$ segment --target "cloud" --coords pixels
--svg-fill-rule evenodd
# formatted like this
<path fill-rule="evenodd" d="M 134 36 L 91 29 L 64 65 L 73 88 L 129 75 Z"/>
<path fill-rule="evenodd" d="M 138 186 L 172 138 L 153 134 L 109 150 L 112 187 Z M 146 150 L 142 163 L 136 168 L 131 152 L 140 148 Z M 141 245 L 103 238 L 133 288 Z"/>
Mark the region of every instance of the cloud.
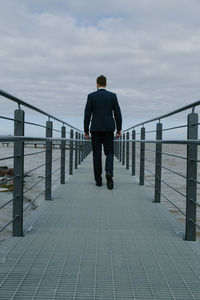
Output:
<path fill-rule="evenodd" d="M 200 91 L 199 86 L 200 68 L 198 63 L 200 59 L 200 35 L 199 18 L 200 6 L 198 1 L 172 0 L 168 1 L 148 0 L 135 1 L 131 0 L 103 1 L 97 6 L 96 1 L 86 0 L 66 1 L 38 0 L 30 1 L 20 0 L 13 1 L 0 2 L 0 66 L 1 88 L 16 95 L 50 113 L 67 118 L 75 116 L 82 118 L 86 99 L 88 93 L 95 89 L 96 76 L 103 74 L 107 75 L 108 81 L 108 88 L 117 93 L 122 110 L 124 118 L 148 119 L 193 101 L 198 100 Z M 7 107 L 3 104 L 2 113 L 7 113 Z"/>

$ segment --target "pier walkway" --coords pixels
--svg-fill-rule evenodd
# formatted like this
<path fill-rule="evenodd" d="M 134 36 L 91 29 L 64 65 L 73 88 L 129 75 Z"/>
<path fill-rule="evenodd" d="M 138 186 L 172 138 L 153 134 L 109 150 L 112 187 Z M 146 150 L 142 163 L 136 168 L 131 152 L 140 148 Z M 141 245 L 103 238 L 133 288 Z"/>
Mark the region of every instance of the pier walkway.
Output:
<path fill-rule="evenodd" d="M 49 299 L 100 299 L 110 300 L 115 299 L 146 299 L 167 299 L 200 299 L 200 253 L 199 242 L 188 242 L 183 240 L 184 226 L 161 204 L 152 203 L 153 196 L 145 186 L 139 186 L 133 176 L 116 161 L 115 166 L 115 188 L 111 191 L 106 188 L 105 181 L 103 187 L 96 187 L 93 180 L 91 155 L 89 155 L 66 183 L 53 192 L 53 200 L 44 202 L 33 214 L 25 225 L 25 237 L 12 237 L 0 247 L 0 299 Z"/>

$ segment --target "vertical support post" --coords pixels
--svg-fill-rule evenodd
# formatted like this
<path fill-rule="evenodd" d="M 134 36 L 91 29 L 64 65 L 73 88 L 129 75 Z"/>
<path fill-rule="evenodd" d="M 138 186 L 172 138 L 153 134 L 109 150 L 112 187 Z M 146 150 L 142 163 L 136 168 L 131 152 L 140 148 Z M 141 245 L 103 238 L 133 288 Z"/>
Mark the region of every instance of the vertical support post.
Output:
<path fill-rule="evenodd" d="M 130 153 L 129 146 L 129 132 L 127 132 L 126 135 L 126 169 L 129 169 L 129 151 Z"/>
<path fill-rule="evenodd" d="M 86 155 L 86 151 L 87 143 L 86 145 L 87 141 L 86 143 L 85 139 L 83 135 L 83 159 L 85 159 Z"/>
<path fill-rule="evenodd" d="M 13 218 L 14 220 L 12 226 L 13 226 L 13 230 L 12 232 L 13 236 L 23 236 L 23 192 L 24 170 L 24 142 L 20 141 L 14 141 L 14 175 L 13 204 Z M 15 121 L 14 124 L 14 136 L 24 136 L 24 111 L 19 109 L 14 111 L 14 117 Z"/>
<path fill-rule="evenodd" d="M 117 157 L 118 161 L 120 157 L 120 145 L 119 147 L 120 143 L 120 138 L 117 138 L 116 136 L 116 145 Z"/>
<path fill-rule="evenodd" d="M 140 179 L 139 183 L 140 185 L 144 185 L 144 178 L 145 162 L 145 143 L 141 142 L 140 145 Z M 143 126 L 141 129 L 141 140 L 145 140 L 145 129 Z"/>
<path fill-rule="evenodd" d="M 157 145 L 156 143 L 156 149 L 155 166 L 155 184 L 154 199 L 153 203 L 160 203 L 161 195 L 161 173 L 162 167 L 161 169 L 162 161 L 162 143 L 158 143 Z M 157 123 L 156 126 L 156 140 L 162 140 L 162 123 Z"/>
<path fill-rule="evenodd" d="M 125 133 L 123 133 L 122 149 L 122 165 L 126 164 L 125 163 Z"/>
<path fill-rule="evenodd" d="M 81 161 L 83 161 L 84 157 L 84 137 L 82 133 L 81 136 L 81 140 L 82 138 L 81 145 Z"/>
<path fill-rule="evenodd" d="M 70 140 L 71 138 L 70 142 L 70 146 L 69 161 L 69 175 L 73 175 L 73 139 L 74 133 L 72 128 L 70 131 Z"/>
<path fill-rule="evenodd" d="M 52 181 L 52 141 L 46 141 L 46 159 L 45 176 L 45 200 L 51 200 Z M 46 124 L 46 137 L 52 138 L 53 126 L 53 122 L 51 121 L 47 121 Z"/>
<path fill-rule="evenodd" d="M 78 153 L 78 162 L 80 166 L 81 163 L 81 140 L 80 142 L 81 137 L 81 133 L 78 133 L 78 140 L 79 138 L 78 146 L 78 150 L 79 148 Z"/>
<path fill-rule="evenodd" d="M 198 151 L 197 145 L 193 144 L 188 144 L 187 147 L 187 172 L 186 195 L 186 226 L 185 239 L 189 241 L 195 241 L 196 239 L 196 207 L 197 185 L 197 149 Z M 188 115 L 187 139 L 198 139 L 198 114 L 192 112 L 192 113 Z"/>
<path fill-rule="evenodd" d="M 122 162 L 122 135 L 119 139 L 119 162 Z"/>
<path fill-rule="evenodd" d="M 135 144 L 137 144 L 133 141 L 132 142 L 132 175 L 135 176 L 135 172 L 136 158 L 136 148 Z M 136 131 L 134 130 L 132 130 L 132 140 L 134 140 L 135 140 L 136 136 Z"/>
<path fill-rule="evenodd" d="M 75 132 L 75 141 L 76 139 L 75 144 L 75 169 L 79 168 L 78 167 L 78 140 L 77 142 L 78 138 L 78 132 Z"/>
<path fill-rule="evenodd" d="M 113 141 L 113 148 L 114 156 L 116 156 L 117 158 L 116 147 L 116 138 L 114 136 Z"/>
<path fill-rule="evenodd" d="M 60 182 L 61 184 L 65 184 L 65 163 L 66 159 L 65 155 L 66 141 L 61 141 L 61 175 Z M 66 138 L 66 128 L 67 127 L 63 126 L 61 128 L 61 138 Z"/>

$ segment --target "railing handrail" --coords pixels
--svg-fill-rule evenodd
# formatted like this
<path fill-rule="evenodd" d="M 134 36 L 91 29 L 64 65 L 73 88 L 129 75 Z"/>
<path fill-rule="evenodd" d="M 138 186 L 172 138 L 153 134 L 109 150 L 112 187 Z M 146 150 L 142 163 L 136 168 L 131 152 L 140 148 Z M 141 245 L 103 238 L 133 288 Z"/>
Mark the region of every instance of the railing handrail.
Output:
<path fill-rule="evenodd" d="M 82 133 L 83 133 L 83 131 L 60 119 L 40 109 L 20 99 L 2 90 L 0 90 L 0 96 L 2 96 L 10 100 L 15 102 L 19 105 L 22 105 L 28 108 L 38 112 L 41 114 L 45 115 L 50 118 L 55 120 L 70 127 L 71 128 L 76 130 Z"/>
<path fill-rule="evenodd" d="M 143 125 L 149 123 L 166 118 L 173 115 L 189 109 L 192 108 L 194 109 L 196 106 L 200 105 L 200 100 L 197 101 L 190 104 L 177 109 L 172 111 L 168 113 L 152 119 L 142 122 L 130 127 L 127 129 L 123 130 L 123 132 L 126 132 L 132 129 Z"/>
<path fill-rule="evenodd" d="M 43 137 L 38 137 L 20 136 L 1 136 L 0 134 L 0 142 L 6 142 L 11 141 L 9 142 L 18 141 L 50 141 L 72 141 L 91 142 L 91 139 L 84 139 L 66 138 L 61 138 L 57 137 L 53 138 L 48 137 L 42 138 Z"/>
<path fill-rule="evenodd" d="M 0 142 L 6 142 L 11 141 L 9 142 L 18 141 L 70 141 L 91 142 L 91 139 L 86 139 L 64 138 L 47 138 L 49 137 L 43 138 L 39 137 L 19 136 L 4 136 L 0 135 Z M 160 144 L 195 144 L 200 145 L 200 139 L 192 140 L 194 139 L 188 139 L 178 140 L 174 139 L 168 140 L 149 140 L 133 139 L 135 140 L 129 139 L 123 139 L 123 143 L 124 142 L 128 141 L 129 142 L 147 143 Z M 117 142 L 121 142 L 122 140 L 118 139 L 114 141 Z"/>

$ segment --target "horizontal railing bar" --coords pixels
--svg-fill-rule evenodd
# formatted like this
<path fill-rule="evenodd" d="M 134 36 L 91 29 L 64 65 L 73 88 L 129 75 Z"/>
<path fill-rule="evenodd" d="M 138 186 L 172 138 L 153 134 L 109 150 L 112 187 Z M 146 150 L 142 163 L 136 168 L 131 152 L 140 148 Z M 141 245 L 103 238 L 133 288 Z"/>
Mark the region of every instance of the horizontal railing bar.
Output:
<path fill-rule="evenodd" d="M 37 167 L 36 167 L 33 169 L 25 173 L 24 172 L 24 176 L 32 172 L 33 171 L 34 171 L 46 165 L 46 163 L 45 163 L 41 165 Z"/>
<path fill-rule="evenodd" d="M 36 111 L 41 114 L 48 116 L 48 117 L 57 121 L 68 126 L 73 129 L 78 130 L 76 131 L 83 132 L 79 129 L 78 129 L 75 127 L 66 122 L 61 120 L 46 112 L 28 103 L 27 103 L 20 99 L 2 90 L 0 90 L 0 95 L 10 100 L 15 102 L 28 108 L 32 110 Z"/>
<path fill-rule="evenodd" d="M 60 178 L 59 176 L 57 179 L 52 182 L 52 185 L 56 183 Z"/>
<path fill-rule="evenodd" d="M 190 180 L 193 182 L 198 183 L 196 184 L 200 184 L 200 181 L 196 180 L 195 182 L 195 180 L 191 178 Z"/>
<path fill-rule="evenodd" d="M 14 199 L 12 197 L 12 199 L 8 201 L 1 206 L 0 205 L 0 209 L 4 208 L 4 207 L 13 201 Z"/>
<path fill-rule="evenodd" d="M 190 201 L 194 203 L 196 206 L 200 207 L 200 203 L 193 201 L 195 200 L 190 199 Z"/>
<path fill-rule="evenodd" d="M 124 132 L 129 131 L 129 130 L 143 125 L 149 123 L 163 119 L 178 113 L 182 112 L 191 108 L 195 108 L 193 107 L 200 105 L 200 100 L 197 101 L 192 103 L 188 105 L 182 107 L 166 114 L 160 116 L 146 121 L 142 122 L 131 127 L 123 131 Z"/>
<path fill-rule="evenodd" d="M 185 216 L 187 215 L 178 207 L 170 200 L 161 192 L 159 190 L 159 192 L 161 195 L 163 197 L 175 207 L 176 207 L 179 212 L 180 212 Z"/>
<path fill-rule="evenodd" d="M 155 165 L 155 161 L 150 160 L 146 158 L 145 157 L 145 161 L 149 162 L 150 163 Z"/>
<path fill-rule="evenodd" d="M 149 169 L 145 168 L 145 172 L 146 171 L 155 177 L 155 174 L 151 171 Z"/>
<path fill-rule="evenodd" d="M 188 197 L 186 195 L 176 189 L 170 185 L 165 181 L 160 178 L 159 178 L 161 181 L 163 183 L 176 192 L 185 198 Z"/>
<path fill-rule="evenodd" d="M 146 149 L 145 147 L 145 151 L 150 152 L 156 153 L 156 151 L 154 150 Z M 138 147 L 137 147 L 138 149 L 140 148 Z"/>
<path fill-rule="evenodd" d="M 53 131 L 61 133 L 61 130 L 53 129 L 52 128 Z"/>
<path fill-rule="evenodd" d="M 29 156 L 30 156 L 42 153 L 46 152 L 46 150 L 41 150 L 43 151 L 38 151 L 34 153 L 34 152 L 28 154 L 24 154 L 24 157 Z"/>
<path fill-rule="evenodd" d="M 145 131 L 145 134 L 150 133 L 155 133 L 157 131 L 155 130 L 148 130 L 150 131 Z"/>
<path fill-rule="evenodd" d="M 47 128 L 45 127 L 47 126 L 36 123 L 26 121 L 23 123 L 30 125 L 39 126 L 37 127 Z"/>
<path fill-rule="evenodd" d="M 179 176 L 185 178 L 183 179 L 187 179 L 187 177 L 170 169 L 159 164 L 157 165 L 161 166 L 164 170 L 165 169 L 171 172 L 172 173 L 173 173 Z"/>
<path fill-rule="evenodd" d="M 60 157 L 58 158 L 57 158 L 53 160 L 52 159 L 52 163 L 61 159 Z"/>
<path fill-rule="evenodd" d="M 0 229 L 0 233 L 4 230 L 12 223 L 14 222 L 12 221 L 14 221 L 20 216 L 16 215 L 18 216 L 14 216 L 16 217 L 14 218 L 10 221 L 3 227 Z"/>
<path fill-rule="evenodd" d="M 5 142 L 8 141 L 70 141 L 91 142 L 91 139 L 79 139 L 61 138 L 43 138 L 35 137 L 17 136 L 0 136 L 0 142 L 5 141 Z M 134 140 L 130 139 L 128 140 L 123 140 L 124 141 L 135 142 L 139 143 L 166 144 L 184 144 L 182 145 L 193 144 L 200 145 L 200 139 L 196 140 L 189 139 L 187 140 Z M 115 142 L 121 142 L 122 140 L 115 140 Z"/>
<path fill-rule="evenodd" d="M 181 126 L 177 126 L 168 128 L 165 128 L 161 131 L 167 131 L 177 129 L 184 128 L 188 126 L 186 125 L 179 125 Z"/>
<path fill-rule="evenodd" d="M 9 182 L 9 181 L 14 179 L 18 177 L 17 176 L 13 176 L 11 177 L 10 177 L 2 181 L 2 183 L 0 180 L 0 185 L 5 184 L 3 183 Z"/>
<path fill-rule="evenodd" d="M 184 145 L 193 144 L 200 145 L 200 139 L 194 140 L 190 139 L 186 140 L 135 140 L 129 139 L 128 141 L 131 142 L 143 143 L 156 144 L 171 144 Z M 115 142 L 119 142 L 121 141 L 115 140 Z M 127 140 L 122 140 L 126 142 Z"/>
<path fill-rule="evenodd" d="M 10 120 L 11 121 L 18 121 L 16 119 L 2 116 L 0 116 L 0 119 Z"/>
<path fill-rule="evenodd" d="M 30 202 L 23 210 L 23 213 L 27 208 L 28 210 L 28 206 L 29 208 L 41 195 L 41 194 L 45 192 L 45 190 L 41 191 L 35 198 L 35 199 Z"/>
<path fill-rule="evenodd" d="M 191 219 L 190 220 L 194 225 L 200 229 L 200 225 L 199 225 Z"/>
<path fill-rule="evenodd" d="M 91 139 L 78 139 L 62 138 L 46 138 L 34 137 L 18 136 L 4 136 L 0 135 L 0 142 L 5 142 L 10 141 L 14 142 L 15 141 L 74 141 L 87 142 L 91 142 Z"/>
<path fill-rule="evenodd" d="M 200 123 L 196 123 L 191 126 L 193 126 L 200 125 Z"/>
<path fill-rule="evenodd" d="M 8 156 L 10 157 L 1 158 L 0 161 L 7 160 L 8 159 L 12 159 L 16 157 L 17 156 Z"/>
<path fill-rule="evenodd" d="M 46 177 L 45 175 L 43 178 L 36 183 L 26 190 L 25 190 L 23 194 L 24 194 L 29 191 L 34 187 L 44 180 Z"/>
<path fill-rule="evenodd" d="M 147 183 L 151 185 L 151 187 L 155 188 L 154 187 L 154 186 L 145 176 L 145 181 L 149 182 Z"/>
<path fill-rule="evenodd" d="M 182 159 L 187 160 L 187 158 L 182 156 L 177 155 L 169 153 L 161 152 L 162 155 L 171 156 L 173 157 Z M 159 151 L 159 153 L 160 153 L 160 152 Z"/>
<path fill-rule="evenodd" d="M 51 174 L 52 174 L 52 175 L 56 173 L 61 167 L 56 168 Z"/>

